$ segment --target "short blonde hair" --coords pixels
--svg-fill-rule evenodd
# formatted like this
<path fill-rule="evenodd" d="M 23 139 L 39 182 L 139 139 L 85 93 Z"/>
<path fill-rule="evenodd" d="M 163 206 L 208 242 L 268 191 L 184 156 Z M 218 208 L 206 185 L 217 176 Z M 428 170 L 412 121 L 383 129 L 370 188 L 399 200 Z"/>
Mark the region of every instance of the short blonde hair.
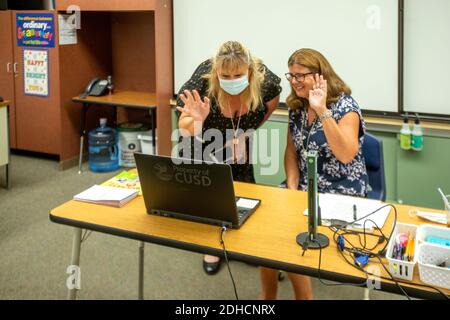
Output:
<path fill-rule="evenodd" d="M 351 90 L 340 77 L 336 74 L 328 60 L 319 52 L 312 49 L 304 48 L 296 51 L 291 55 L 288 61 L 288 66 L 291 66 L 295 64 L 304 66 L 312 71 L 310 72 L 321 74 L 327 81 L 327 107 L 332 103 L 337 102 L 341 93 L 351 95 Z M 291 92 L 286 101 L 287 106 L 294 110 L 307 107 L 309 103 L 307 99 L 298 97 L 293 89 L 291 87 Z"/>
<path fill-rule="evenodd" d="M 249 71 L 248 77 L 249 79 L 249 86 L 245 89 L 241 95 L 241 103 L 249 107 L 249 109 L 253 111 L 262 103 L 261 88 L 265 75 L 265 69 L 261 60 L 251 55 L 249 50 L 240 43 L 236 41 L 227 41 L 220 46 L 216 54 L 212 59 L 212 65 L 211 72 L 204 77 L 209 81 L 208 94 L 210 98 L 216 99 L 221 109 L 225 107 L 227 102 L 225 90 L 221 89 L 218 74 L 218 70 L 226 70 L 228 71 L 235 70 L 244 66 L 248 67 Z"/>

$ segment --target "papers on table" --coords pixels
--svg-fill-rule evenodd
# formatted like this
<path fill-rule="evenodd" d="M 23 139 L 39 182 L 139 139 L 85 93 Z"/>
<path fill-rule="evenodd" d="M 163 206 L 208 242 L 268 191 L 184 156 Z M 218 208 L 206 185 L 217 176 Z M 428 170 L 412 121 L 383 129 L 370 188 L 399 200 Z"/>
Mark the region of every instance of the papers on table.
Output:
<path fill-rule="evenodd" d="M 248 209 L 253 209 L 258 205 L 259 201 L 257 200 L 248 199 L 244 198 L 239 198 L 239 199 L 236 203 L 237 207 Z"/>
<path fill-rule="evenodd" d="M 391 208 L 390 205 L 380 210 L 385 204 L 381 201 L 362 198 L 331 194 L 319 194 L 319 206 L 321 211 L 322 225 L 331 225 L 338 221 L 342 223 L 350 223 L 358 219 L 359 221 L 348 226 L 350 229 L 365 229 L 368 231 L 372 231 L 376 224 L 380 228 L 382 228 L 390 212 Z M 377 212 L 365 218 L 363 217 L 377 210 Z M 309 214 L 307 209 L 304 212 L 305 215 Z M 356 219 L 355 218 L 355 214 L 354 205 L 356 208 Z"/>
<path fill-rule="evenodd" d="M 74 196 L 74 200 L 92 203 L 105 205 L 117 207 L 121 207 L 128 202 L 137 196 L 138 190 L 119 188 L 104 186 L 95 185 L 90 188 Z"/>

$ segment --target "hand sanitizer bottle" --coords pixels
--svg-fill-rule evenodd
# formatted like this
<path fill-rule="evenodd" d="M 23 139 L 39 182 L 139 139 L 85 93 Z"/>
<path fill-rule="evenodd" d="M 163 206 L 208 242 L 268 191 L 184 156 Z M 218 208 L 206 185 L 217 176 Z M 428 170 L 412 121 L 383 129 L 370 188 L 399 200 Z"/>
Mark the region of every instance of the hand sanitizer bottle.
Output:
<path fill-rule="evenodd" d="M 420 120 L 418 114 L 416 113 L 415 121 L 413 127 L 413 129 L 411 133 L 412 137 L 411 142 L 411 148 L 416 151 L 421 151 L 423 148 L 423 134 L 422 129 L 420 125 Z"/>
<path fill-rule="evenodd" d="M 403 120 L 403 124 L 400 133 L 400 145 L 401 149 L 405 150 L 409 150 L 411 147 L 411 132 L 408 121 L 408 117 L 407 113 L 406 113 Z"/>

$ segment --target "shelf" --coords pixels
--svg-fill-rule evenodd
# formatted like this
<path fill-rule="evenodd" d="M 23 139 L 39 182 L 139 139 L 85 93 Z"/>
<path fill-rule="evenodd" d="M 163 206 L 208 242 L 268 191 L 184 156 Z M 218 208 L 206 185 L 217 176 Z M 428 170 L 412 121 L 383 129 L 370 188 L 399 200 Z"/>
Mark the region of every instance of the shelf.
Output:
<path fill-rule="evenodd" d="M 126 1 L 120 0 L 61 0 L 56 0 L 56 10 L 61 11 L 66 11 L 70 7 L 77 6 L 83 11 L 147 11 L 154 11 L 157 5 L 155 0 L 128 0 Z"/>
<path fill-rule="evenodd" d="M 378 131 L 395 133 L 399 132 L 403 123 L 401 119 L 391 119 L 372 117 L 364 117 L 367 126 L 370 131 Z M 450 124 L 429 122 L 425 121 L 421 121 L 421 125 L 424 132 L 424 135 L 437 137 L 450 138 Z M 288 119 L 288 110 L 284 109 L 276 109 L 273 113 L 270 118 L 271 121 L 283 122 L 287 123 Z M 410 120 L 410 125 L 412 125 L 414 121 Z"/>

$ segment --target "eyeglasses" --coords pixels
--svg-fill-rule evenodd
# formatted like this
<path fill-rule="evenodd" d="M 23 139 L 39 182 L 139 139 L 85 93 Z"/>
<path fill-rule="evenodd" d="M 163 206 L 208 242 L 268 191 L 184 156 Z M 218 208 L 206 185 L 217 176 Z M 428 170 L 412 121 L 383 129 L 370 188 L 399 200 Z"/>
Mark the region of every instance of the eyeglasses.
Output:
<path fill-rule="evenodd" d="M 306 76 L 312 74 L 314 74 L 314 72 L 310 72 L 308 73 L 303 74 L 301 73 L 294 73 L 296 74 L 289 73 L 285 73 L 285 76 L 288 81 L 291 82 L 293 78 L 295 78 L 297 82 L 301 82 L 305 81 Z"/>

